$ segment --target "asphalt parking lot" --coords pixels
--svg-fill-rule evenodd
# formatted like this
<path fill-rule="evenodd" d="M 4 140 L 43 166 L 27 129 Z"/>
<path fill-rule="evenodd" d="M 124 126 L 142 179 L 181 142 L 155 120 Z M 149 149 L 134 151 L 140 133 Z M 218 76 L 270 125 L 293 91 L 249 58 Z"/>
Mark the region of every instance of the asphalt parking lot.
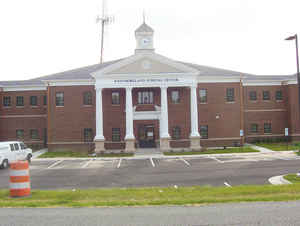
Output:
<path fill-rule="evenodd" d="M 163 158 L 156 158 L 132 159 L 128 158 L 104 159 L 77 159 L 73 160 L 59 159 L 34 159 L 30 165 L 31 184 L 33 189 L 62 189 L 85 188 L 118 187 L 163 186 L 189 186 L 198 185 L 221 186 L 230 186 L 244 184 L 268 184 L 268 178 L 277 175 L 297 172 L 300 167 L 300 158 L 296 156 L 264 155 L 254 156 L 231 156 L 209 157 L 181 157 L 169 159 Z M 9 188 L 9 169 L 4 170 L 0 170 L 0 188 Z"/>

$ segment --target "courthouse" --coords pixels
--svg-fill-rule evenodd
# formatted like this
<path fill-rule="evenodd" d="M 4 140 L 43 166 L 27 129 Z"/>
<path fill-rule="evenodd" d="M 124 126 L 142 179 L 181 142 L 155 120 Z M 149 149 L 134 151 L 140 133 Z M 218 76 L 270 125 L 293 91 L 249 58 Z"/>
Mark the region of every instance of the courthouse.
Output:
<path fill-rule="evenodd" d="M 144 22 L 135 32 L 136 46 L 133 55 L 124 58 L 23 81 L 0 81 L 0 141 L 19 140 L 37 148 L 47 146 L 50 151 L 70 151 L 123 152 L 134 152 L 142 148 L 160 148 L 160 150 L 198 150 L 205 147 L 238 146 L 243 143 L 266 139 L 279 139 L 284 137 L 286 127 L 289 131 L 289 137 L 293 140 L 300 140 L 299 103 L 298 87 L 296 75 L 255 75 L 178 61 L 155 52 L 154 45 L 154 30 Z"/>

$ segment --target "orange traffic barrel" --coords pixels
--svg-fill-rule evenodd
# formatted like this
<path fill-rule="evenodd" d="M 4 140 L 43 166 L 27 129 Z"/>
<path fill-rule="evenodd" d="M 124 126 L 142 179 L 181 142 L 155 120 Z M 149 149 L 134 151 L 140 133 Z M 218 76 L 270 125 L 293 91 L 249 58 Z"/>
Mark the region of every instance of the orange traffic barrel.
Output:
<path fill-rule="evenodd" d="M 14 162 L 10 163 L 10 196 L 13 197 L 22 197 L 29 196 L 31 193 L 30 179 L 29 172 L 29 165 L 27 161 L 16 161 L 18 162 Z"/>

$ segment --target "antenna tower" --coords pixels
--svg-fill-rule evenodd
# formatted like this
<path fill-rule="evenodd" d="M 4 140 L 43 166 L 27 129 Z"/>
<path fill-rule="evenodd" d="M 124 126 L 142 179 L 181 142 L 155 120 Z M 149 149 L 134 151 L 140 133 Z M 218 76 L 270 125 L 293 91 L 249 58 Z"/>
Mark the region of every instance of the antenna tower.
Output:
<path fill-rule="evenodd" d="M 96 19 L 96 23 L 101 23 L 101 49 L 100 64 L 104 63 L 103 62 L 103 58 L 104 40 L 104 36 L 105 26 L 106 26 L 114 22 L 114 17 L 112 16 L 108 16 L 106 10 L 106 0 L 102 0 L 102 17 L 101 17 L 98 15 Z"/>

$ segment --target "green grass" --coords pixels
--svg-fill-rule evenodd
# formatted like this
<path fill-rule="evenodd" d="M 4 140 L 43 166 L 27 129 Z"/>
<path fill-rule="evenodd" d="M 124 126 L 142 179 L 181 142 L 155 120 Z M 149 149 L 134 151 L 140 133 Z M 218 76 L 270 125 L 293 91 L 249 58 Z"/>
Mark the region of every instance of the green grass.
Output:
<path fill-rule="evenodd" d="M 90 157 L 87 153 L 73 152 L 63 151 L 61 152 L 47 152 L 39 156 L 39 158 L 48 158 L 65 157 Z"/>
<path fill-rule="evenodd" d="M 208 149 L 204 151 L 197 151 L 179 152 L 164 152 L 164 155 L 191 155 L 208 154 L 215 154 L 232 153 L 241 153 L 256 152 L 260 152 L 249 147 L 245 147 L 241 148 L 237 147 L 239 148 L 235 148 L 217 149 Z"/>
<path fill-rule="evenodd" d="M 297 143 L 293 144 L 294 143 L 289 143 L 288 147 L 287 144 L 284 142 L 279 142 L 277 143 L 256 143 L 255 145 L 263 147 L 270 149 L 274 151 L 282 151 L 295 150 L 299 148 Z"/>
<path fill-rule="evenodd" d="M 106 189 L 70 190 L 58 190 L 54 191 L 48 190 L 33 190 L 31 197 L 19 198 L 9 198 L 9 190 L 0 190 L 0 207 L 86 207 L 109 206 L 136 206 L 159 205 L 195 205 L 213 203 L 244 202 L 267 201 L 279 201 L 300 200 L 300 184 L 292 184 L 290 185 L 275 186 L 271 185 L 253 186 L 219 187 L 200 186 L 188 187 L 180 187 L 176 189 L 172 187 L 161 188 L 157 187 L 147 188 L 120 188 Z"/>
<path fill-rule="evenodd" d="M 300 142 L 289 142 L 287 147 L 287 143 L 285 142 L 273 142 L 269 143 L 256 143 L 255 145 L 263 147 L 270 149 L 274 151 L 285 151 L 296 150 L 300 150 Z"/>
<path fill-rule="evenodd" d="M 49 158 L 66 157 L 81 157 L 79 158 L 92 157 L 85 153 L 75 152 L 71 152 L 65 151 L 63 152 L 47 152 L 39 156 L 39 158 Z M 112 153 L 109 153 L 105 154 L 101 154 L 97 156 L 100 157 L 126 157 L 133 156 L 133 153 L 120 153 L 116 154 Z"/>
<path fill-rule="evenodd" d="M 296 183 L 300 184 L 300 177 L 299 177 L 295 174 L 287 174 L 289 175 L 285 175 L 284 178 L 285 179 L 289 181 L 294 184 L 298 184 Z"/>

